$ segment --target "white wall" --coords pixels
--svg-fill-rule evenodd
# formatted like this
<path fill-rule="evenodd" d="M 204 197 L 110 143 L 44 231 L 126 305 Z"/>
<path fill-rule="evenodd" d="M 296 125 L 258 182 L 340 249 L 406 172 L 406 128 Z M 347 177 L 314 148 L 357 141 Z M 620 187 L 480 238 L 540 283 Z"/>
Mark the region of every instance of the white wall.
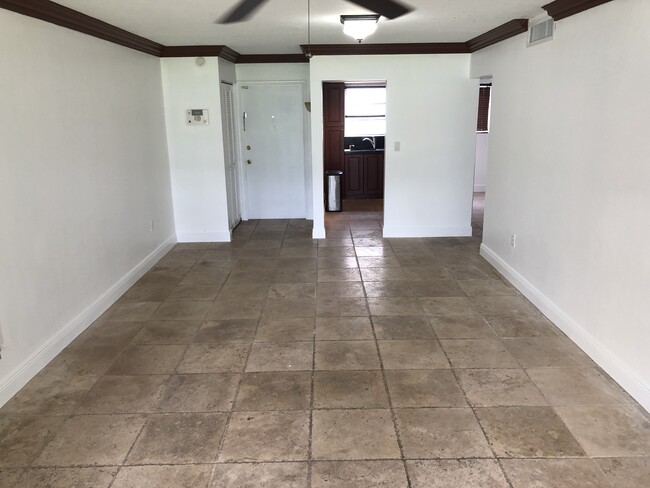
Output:
<path fill-rule="evenodd" d="M 280 82 L 284 81 L 299 82 L 304 83 L 303 95 L 305 103 L 310 100 L 309 89 L 309 63 L 261 63 L 259 64 L 237 64 L 236 69 L 239 86 L 248 82 Z M 304 119 L 305 179 L 305 190 L 306 212 L 307 219 L 313 219 L 313 208 L 311 150 L 311 139 L 310 118 L 309 114 L 305 113 Z"/>
<path fill-rule="evenodd" d="M 159 59 L 5 10 L 0 10 L 0 222 L 0 325 L 4 339 L 0 369 L 0 405 L 7 401 L 15 392 L 112 303 L 149 266 L 173 244 L 173 224 Z"/>
<path fill-rule="evenodd" d="M 181 242 L 230 241 L 228 219 L 220 92 L 220 67 L 232 75 L 226 66 L 216 57 L 207 57 L 205 66 L 199 67 L 195 62 L 195 58 L 167 58 L 161 59 L 168 143 L 177 238 Z M 209 109 L 209 126 L 189 126 L 185 120 L 185 112 L 189 109 Z"/>
<path fill-rule="evenodd" d="M 317 56 L 311 59 L 310 68 L 312 103 L 312 147 L 314 202 L 314 237 L 324 238 L 322 81 L 387 80 L 387 132 L 386 139 L 384 237 L 444 236 L 471 236 L 471 212 L 475 157 L 476 121 L 479 81 L 469 79 L 470 55 L 401 55 L 397 56 Z M 401 152 L 394 151 L 394 142 L 401 142 Z"/>
<path fill-rule="evenodd" d="M 489 137 L 489 133 L 476 133 L 476 151 L 475 162 L 474 185 L 474 192 L 485 192 L 486 190 L 487 169 L 488 159 Z"/>
<path fill-rule="evenodd" d="M 527 49 L 522 35 L 472 55 L 472 76 L 493 75 L 492 106 L 488 179 L 489 196 L 485 217 L 483 253 L 499 266 L 544 312 L 650 411 L 650 307 L 650 267 L 648 211 L 650 207 L 648 148 L 648 131 L 650 64 L 648 60 L 648 26 L 650 22 L 650 2 L 635 0 L 617 0 L 558 22 L 555 40 Z M 509 247 L 510 234 L 517 233 L 517 248 Z"/>

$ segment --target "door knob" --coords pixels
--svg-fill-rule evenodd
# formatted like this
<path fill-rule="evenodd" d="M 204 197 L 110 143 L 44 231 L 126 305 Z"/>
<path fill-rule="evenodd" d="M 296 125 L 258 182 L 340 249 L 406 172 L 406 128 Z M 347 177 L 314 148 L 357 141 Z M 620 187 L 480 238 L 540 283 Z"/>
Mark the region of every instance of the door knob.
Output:
<path fill-rule="evenodd" d="M 247 150 L 251 150 L 251 146 L 249 145 L 247 145 L 246 148 Z"/>
<path fill-rule="evenodd" d="M 246 162 L 248 163 L 246 164 L 250 164 L 248 165 L 252 164 L 252 162 L 249 158 Z"/>

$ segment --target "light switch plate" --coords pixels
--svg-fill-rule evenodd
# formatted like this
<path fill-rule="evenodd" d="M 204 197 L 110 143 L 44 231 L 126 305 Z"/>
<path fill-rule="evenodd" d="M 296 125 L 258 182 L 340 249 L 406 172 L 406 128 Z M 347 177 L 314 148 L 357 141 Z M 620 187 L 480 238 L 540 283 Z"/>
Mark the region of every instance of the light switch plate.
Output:
<path fill-rule="evenodd" d="M 401 151 L 401 142 L 399 141 L 395 141 L 394 144 L 394 151 L 397 152 Z"/>

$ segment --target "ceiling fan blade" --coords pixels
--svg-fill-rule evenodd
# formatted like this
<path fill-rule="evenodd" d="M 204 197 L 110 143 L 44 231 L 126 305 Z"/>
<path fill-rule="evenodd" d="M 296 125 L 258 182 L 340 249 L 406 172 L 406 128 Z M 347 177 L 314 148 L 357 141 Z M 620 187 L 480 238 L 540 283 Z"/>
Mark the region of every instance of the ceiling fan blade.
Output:
<path fill-rule="evenodd" d="M 253 12 L 263 4 L 267 0 L 242 0 L 216 22 L 218 23 L 225 24 L 238 22 L 246 20 Z"/>
<path fill-rule="evenodd" d="M 413 10 L 412 8 L 404 5 L 393 0 L 347 0 L 390 19 L 393 19 L 401 16 Z"/>

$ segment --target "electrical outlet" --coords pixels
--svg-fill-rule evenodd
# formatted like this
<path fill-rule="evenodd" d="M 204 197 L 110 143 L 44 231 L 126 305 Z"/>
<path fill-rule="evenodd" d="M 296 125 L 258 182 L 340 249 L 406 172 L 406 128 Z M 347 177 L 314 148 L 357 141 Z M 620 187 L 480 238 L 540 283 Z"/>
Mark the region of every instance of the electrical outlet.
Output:
<path fill-rule="evenodd" d="M 397 152 L 401 151 L 401 142 L 399 141 L 395 141 L 394 144 L 394 151 Z"/>
<path fill-rule="evenodd" d="M 517 238 L 516 234 L 512 234 L 510 239 L 510 243 L 512 248 L 516 248 L 516 240 Z"/>
<path fill-rule="evenodd" d="M 153 232 L 154 230 L 154 220 L 152 219 L 151 218 L 149 222 L 150 224 L 150 231 Z"/>

